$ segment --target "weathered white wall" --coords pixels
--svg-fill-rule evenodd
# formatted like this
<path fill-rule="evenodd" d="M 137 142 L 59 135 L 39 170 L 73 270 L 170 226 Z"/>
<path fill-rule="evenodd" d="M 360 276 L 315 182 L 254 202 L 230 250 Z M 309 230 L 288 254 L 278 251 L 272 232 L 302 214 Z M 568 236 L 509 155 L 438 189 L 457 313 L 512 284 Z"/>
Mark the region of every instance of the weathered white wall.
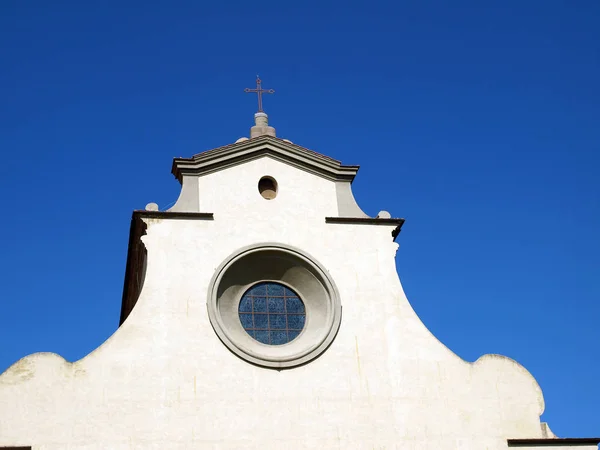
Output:
<path fill-rule="evenodd" d="M 325 216 L 337 216 L 337 200 L 335 183 L 266 156 L 204 176 L 199 179 L 200 212 L 212 212 L 223 221 L 233 220 L 253 232 L 253 238 L 246 243 L 269 241 L 271 230 L 283 227 L 294 233 L 300 228 L 311 226 L 313 221 L 323 226 Z M 272 176 L 278 183 L 278 192 L 275 200 L 266 200 L 258 193 L 258 180 L 264 176 Z"/>
<path fill-rule="evenodd" d="M 22 359 L 0 377 L 0 445 L 33 445 L 33 449 L 211 449 L 271 448 L 458 449 L 505 449 L 507 438 L 542 437 L 539 417 L 544 407 L 542 393 L 533 377 L 510 358 L 488 355 L 471 364 L 460 359 L 433 337 L 414 313 L 403 292 L 395 270 L 394 257 L 397 247 L 390 235 L 392 227 L 380 226 L 326 224 L 324 217 L 337 215 L 335 183 L 266 157 L 202 177 L 199 183 L 200 211 L 214 212 L 214 221 L 149 219 L 147 234 L 143 239 L 148 249 L 147 276 L 139 301 L 126 322 L 99 348 L 80 361 L 69 363 L 56 354 L 35 354 Z M 305 366 L 280 371 L 252 366 L 231 353 L 218 339 L 209 322 L 206 306 L 208 285 L 215 268 L 240 247 L 264 241 L 285 243 L 307 251 L 329 270 L 340 292 L 344 312 L 339 333 L 328 351 Z M 256 190 L 259 177 L 270 174 L 280 183 L 277 199 L 265 201 Z"/>

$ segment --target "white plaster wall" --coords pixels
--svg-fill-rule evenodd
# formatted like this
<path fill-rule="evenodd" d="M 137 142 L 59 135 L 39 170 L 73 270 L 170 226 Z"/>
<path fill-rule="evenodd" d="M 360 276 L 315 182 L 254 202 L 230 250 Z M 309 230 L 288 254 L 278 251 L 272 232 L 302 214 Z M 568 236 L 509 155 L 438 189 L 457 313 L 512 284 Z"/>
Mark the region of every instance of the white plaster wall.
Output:
<path fill-rule="evenodd" d="M 200 211 L 215 213 L 214 221 L 149 219 L 144 242 L 149 252 L 145 284 L 138 302 L 128 319 L 103 345 L 82 360 L 70 364 L 56 354 L 35 354 L 22 359 L 0 376 L 0 445 L 32 445 L 35 450 L 94 449 L 239 449 L 243 448 L 306 449 L 507 449 L 506 438 L 542 438 L 539 417 L 545 405 L 536 381 L 519 364 L 500 356 L 484 356 L 471 365 L 457 357 L 432 336 L 412 310 L 402 290 L 393 262 L 397 246 L 391 239 L 391 226 L 325 224 L 324 216 L 337 215 L 334 183 L 266 157 L 200 178 Z M 208 285 L 215 268 L 240 247 L 264 241 L 285 243 L 306 251 L 328 269 L 340 292 L 343 313 L 340 331 L 330 348 L 317 359 L 303 366 L 283 371 L 254 367 L 231 353 L 218 339 L 209 322 L 206 307 Z M 259 177 L 270 174 L 280 183 L 277 199 L 266 201 L 256 191 Z"/>
<path fill-rule="evenodd" d="M 212 212 L 223 221 L 233 220 L 247 228 L 262 224 L 255 230 L 261 241 L 267 241 L 272 228 L 286 228 L 292 231 L 290 227 L 302 220 L 305 227 L 312 222 L 306 222 L 307 216 L 316 219 L 320 225 L 326 216 L 337 216 L 337 200 L 335 182 L 319 177 L 268 156 L 263 157 L 200 177 L 199 182 L 199 192 L 200 212 Z M 278 182 L 278 196 L 272 200 L 266 200 L 258 193 L 258 182 L 262 176 L 271 176 Z"/>

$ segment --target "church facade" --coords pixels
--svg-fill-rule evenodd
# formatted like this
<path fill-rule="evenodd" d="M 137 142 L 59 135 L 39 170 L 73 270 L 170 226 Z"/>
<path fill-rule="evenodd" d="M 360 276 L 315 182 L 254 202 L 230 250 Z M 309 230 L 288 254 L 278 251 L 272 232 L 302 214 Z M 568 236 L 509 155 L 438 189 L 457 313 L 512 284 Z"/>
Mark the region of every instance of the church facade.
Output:
<path fill-rule="evenodd" d="M 404 221 L 382 211 L 375 219 L 366 215 L 353 198 L 351 184 L 358 169 L 276 137 L 260 107 L 249 138 L 192 157 L 174 159 L 172 172 L 182 185 L 180 197 L 171 209 L 161 212 L 155 204 L 133 213 L 120 326 L 104 344 L 79 361 L 69 362 L 53 352 L 26 356 L 0 375 L 0 447 L 42 450 L 287 449 L 505 449 L 510 447 L 596 450 L 599 439 L 558 439 L 540 419 L 545 404 L 536 380 L 518 363 L 500 355 L 485 355 L 473 363 L 464 361 L 437 340 L 419 319 L 404 294 L 395 268 L 396 239 Z"/>

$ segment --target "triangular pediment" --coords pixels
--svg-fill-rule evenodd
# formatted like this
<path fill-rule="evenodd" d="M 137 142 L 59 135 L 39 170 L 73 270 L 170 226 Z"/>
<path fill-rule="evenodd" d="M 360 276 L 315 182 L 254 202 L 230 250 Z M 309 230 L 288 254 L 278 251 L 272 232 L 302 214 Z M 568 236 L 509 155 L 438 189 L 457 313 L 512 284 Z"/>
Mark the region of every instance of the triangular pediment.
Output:
<path fill-rule="evenodd" d="M 265 156 L 268 156 L 304 170 L 334 181 L 352 181 L 360 166 L 345 166 L 339 161 L 284 140 L 271 136 L 261 136 L 196 154 L 190 158 L 175 158 L 173 161 L 172 174 L 181 182 L 185 175 L 198 176 L 217 171 Z"/>

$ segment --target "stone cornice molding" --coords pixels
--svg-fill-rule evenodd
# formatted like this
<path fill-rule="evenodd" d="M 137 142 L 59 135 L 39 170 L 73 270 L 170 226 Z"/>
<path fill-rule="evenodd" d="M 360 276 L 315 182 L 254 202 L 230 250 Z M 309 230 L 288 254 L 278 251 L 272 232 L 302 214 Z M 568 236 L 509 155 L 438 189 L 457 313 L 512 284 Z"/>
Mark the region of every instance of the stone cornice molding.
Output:
<path fill-rule="evenodd" d="M 325 219 L 326 223 L 341 224 L 364 225 L 391 225 L 396 226 L 392 232 L 392 236 L 394 241 L 395 241 L 401 230 L 402 226 L 405 223 L 405 219 L 401 218 L 385 218 L 341 217 L 326 217 Z"/>
<path fill-rule="evenodd" d="M 267 155 L 309 172 L 334 181 L 347 181 L 352 182 L 360 166 L 344 166 L 341 162 L 305 148 L 272 136 L 260 136 L 255 138 L 221 147 L 194 155 L 192 158 L 173 158 L 172 174 L 181 182 L 185 175 L 197 176 L 213 172 Z"/>
<path fill-rule="evenodd" d="M 558 446 L 562 447 L 571 446 L 587 446 L 598 445 L 600 442 L 600 438 L 597 437 L 593 438 L 536 438 L 514 439 L 508 439 L 507 442 L 509 447 L 547 447 Z"/>
<path fill-rule="evenodd" d="M 213 213 L 199 212 L 191 212 L 169 211 L 158 211 L 138 210 L 133 211 L 133 217 L 155 219 L 190 219 L 209 220 L 213 220 Z"/>

